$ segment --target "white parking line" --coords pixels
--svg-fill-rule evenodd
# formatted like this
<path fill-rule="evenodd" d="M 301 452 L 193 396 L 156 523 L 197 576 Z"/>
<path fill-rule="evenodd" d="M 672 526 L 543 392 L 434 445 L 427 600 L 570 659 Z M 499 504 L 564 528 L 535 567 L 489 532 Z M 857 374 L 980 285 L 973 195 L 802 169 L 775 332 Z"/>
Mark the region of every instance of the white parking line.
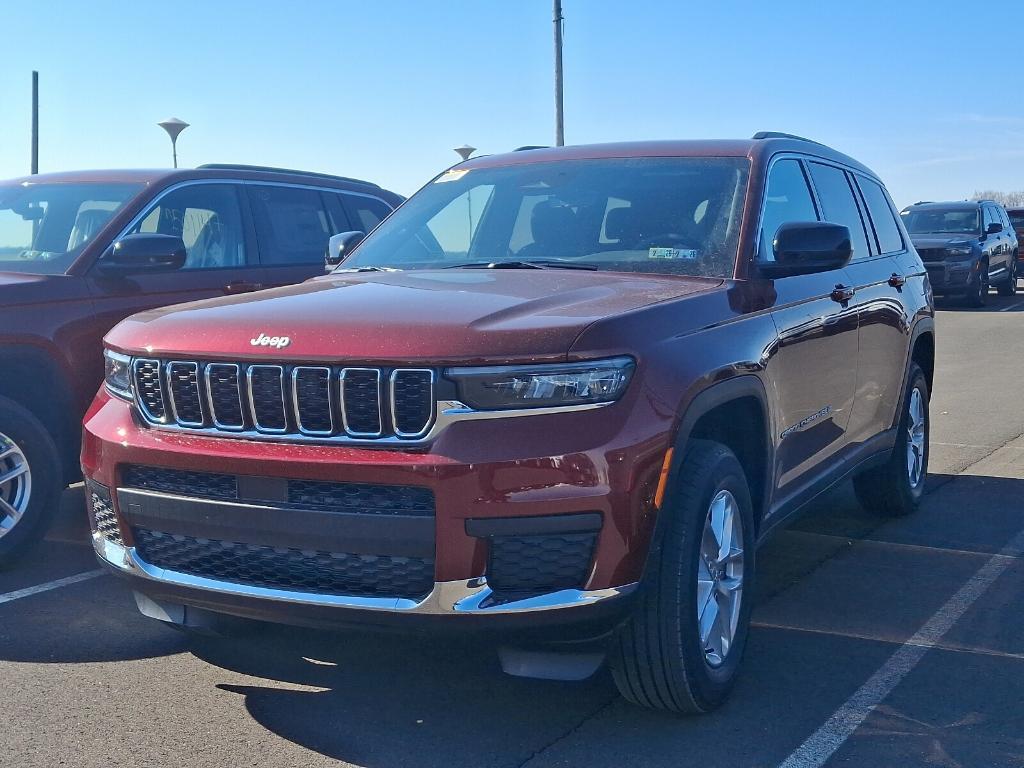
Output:
<path fill-rule="evenodd" d="M 1011 565 L 1017 557 L 1024 554 L 1024 531 L 1021 531 L 998 554 L 993 556 L 907 641 L 898 649 L 879 670 L 852 695 L 840 709 L 781 764 L 779 768 L 821 768 L 870 714 L 874 708 L 886 698 L 900 682 L 941 639 L 972 605 Z"/>
<path fill-rule="evenodd" d="M 9 602 L 85 581 L 106 574 L 106 570 L 100 569 L 80 573 L 64 578 L 0 595 L 0 604 Z"/>

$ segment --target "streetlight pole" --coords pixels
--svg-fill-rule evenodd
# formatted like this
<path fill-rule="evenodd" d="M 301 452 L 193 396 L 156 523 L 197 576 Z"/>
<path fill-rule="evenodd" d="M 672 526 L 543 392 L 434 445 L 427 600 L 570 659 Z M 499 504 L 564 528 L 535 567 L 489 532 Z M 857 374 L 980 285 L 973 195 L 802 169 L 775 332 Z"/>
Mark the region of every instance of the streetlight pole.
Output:
<path fill-rule="evenodd" d="M 183 130 L 189 126 L 189 124 L 177 118 L 170 118 L 157 124 L 164 129 L 170 137 L 172 145 L 173 167 L 177 169 L 176 142 L 178 137 Z"/>
<path fill-rule="evenodd" d="M 32 71 L 32 99 L 31 122 L 31 174 L 38 174 L 39 142 L 39 82 L 38 71 Z"/>
<path fill-rule="evenodd" d="M 561 0 L 553 0 L 554 48 L 555 70 L 554 74 L 555 88 L 555 136 L 556 146 L 564 146 L 563 93 L 562 44 L 562 24 L 563 18 L 562 13 Z"/>

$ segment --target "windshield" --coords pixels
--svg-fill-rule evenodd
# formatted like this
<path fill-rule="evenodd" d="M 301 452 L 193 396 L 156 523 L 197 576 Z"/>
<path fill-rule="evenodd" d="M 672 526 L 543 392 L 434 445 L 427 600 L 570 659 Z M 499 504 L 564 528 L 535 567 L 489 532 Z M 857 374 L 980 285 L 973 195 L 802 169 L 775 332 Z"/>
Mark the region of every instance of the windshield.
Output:
<path fill-rule="evenodd" d="M 949 233 L 955 234 L 980 235 L 980 221 L 979 212 L 977 208 L 959 209 L 926 208 L 928 209 L 911 209 L 903 212 L 901 216 L 906 228 L 910 234 Z"/>
<path fill-rule="evenodd" d="M 745 158 L 644 158 L 563 161 L 467 170 L 454 169 L 444 173 L 405 203 L 345 260 L 338 269 L 369 268 L 426 269 L 461 267 L 574 268 L 730 277 L 733 272 L 749 164 Z"/>
<path fill-rule="evenodd" d="M 143 188 L 138 184 L 60 183 L 0 186 L 0 271 L 12 271 L 36 274 L 63 274 L 85 246 L 124 204 Z"/>

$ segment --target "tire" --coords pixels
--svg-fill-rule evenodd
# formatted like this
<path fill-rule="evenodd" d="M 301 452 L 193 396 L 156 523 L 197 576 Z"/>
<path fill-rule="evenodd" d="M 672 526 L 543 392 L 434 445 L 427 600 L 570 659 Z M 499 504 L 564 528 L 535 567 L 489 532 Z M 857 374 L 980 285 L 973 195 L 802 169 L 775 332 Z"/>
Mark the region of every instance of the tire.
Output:
<path fill-rule="evenodd" d="M 1011 258 L 1008 267 L 1009 275 L 1005 282 L 1001 283 L 998 287 L 998 294 L 1001 296 L 1012 296 L 1016 294 L 1017 290 L 1017 258 L 1015 253 Z"/>
<path fill-rule="evenodd" d="M 652 547 L 644 583 L 632 616 L 618 632 L 610 654 L 610 664 L 615 684 L 623 697 L 639 706 L 681 713 L 703 713 L 713 710 L 727 698 L 738 673 L 749 627 L 754 569 L 754 520 L 748 485 L 742 468 L 733 453 L 721 443 L 694 439 L 689 445 L 660 515 L 668 515 Z M 726 565 L 708 570 L 702 555 L 706 522 L 710 516 L 713 501 L 719 502 L 719 516 L 732 500 L 734 525 L 738 522 L 742 551 L 735 553 L 736 528 L 729 525 L 734 543 Z M 704 609 L 723 616 L 729 607 L 735 630 L 727 648 L 718 634 L 701 643 L 698 602 L 705 594 L 711 596 Z M 738 607 L 728 603 L 730 593 L 738 602 Z M 738 578 L 740 589 L 732 592 L 727 581 L 734 587 Z M 699 568 L 705 579 L 698 579 Z"/>
<path fill-rule="evenodd" d="M 917 508 L 923 496 L 928 468 L 930 423 L 928 405 L 928 386 L 923 371 L 916 363 L 912 363 L 909 373 L 909 382 L 901 404 L 901 412 L 895 444 L 891 455 L 884 465 L 866 472 L 854 478 L 855 493 L 865 509 L 890 516 L 906 516 Z M 911 416 L 919 404 L 918 417 Z M 912 469 L 911 454 L 917 455 Z"/>
<path fill-rule="evenodd" d="M 969 286 L 966 296 L 966 302 L 968 306 L 977 308 L 982 307 L 986 304 L 989 289 L 988 266 L 985 262 L 979 268 L 977 280 Z"/>
<path fill-rule="evenodd" d="M 64 487 L 61 458 L 55 443 L 41 422 L 27 410 L 8 398 L 0 397 L 0 457 L 0 480 L 7 478 L 6 482 L 0 482 L 0 568 L 11 564 L 24 554 L 45 533 Z"/>

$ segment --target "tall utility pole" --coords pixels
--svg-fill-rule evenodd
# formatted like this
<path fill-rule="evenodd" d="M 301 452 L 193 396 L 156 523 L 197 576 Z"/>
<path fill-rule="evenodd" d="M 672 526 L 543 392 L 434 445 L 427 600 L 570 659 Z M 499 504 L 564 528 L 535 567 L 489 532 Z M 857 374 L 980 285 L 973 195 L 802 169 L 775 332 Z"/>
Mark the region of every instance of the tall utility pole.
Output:
<path fill-rule="evenodd" d="M 562 15 L 561 0 L 553 0 L 554 45 L 555 67 L 555 134 L 556 146 L 564 146 L 563 97 L 562 48 Z"/>
<path fill-rule="evenodd" d="M 38 166 L 38 156 L 39 152 L 38 139 L 38 131 L 39 127 L 38 122 L 39 117 L 38 102 L 38 71 L 32 71 L 32 99 L 31 122 L 31 174 L 37 174 L 39 169 Z"/>

